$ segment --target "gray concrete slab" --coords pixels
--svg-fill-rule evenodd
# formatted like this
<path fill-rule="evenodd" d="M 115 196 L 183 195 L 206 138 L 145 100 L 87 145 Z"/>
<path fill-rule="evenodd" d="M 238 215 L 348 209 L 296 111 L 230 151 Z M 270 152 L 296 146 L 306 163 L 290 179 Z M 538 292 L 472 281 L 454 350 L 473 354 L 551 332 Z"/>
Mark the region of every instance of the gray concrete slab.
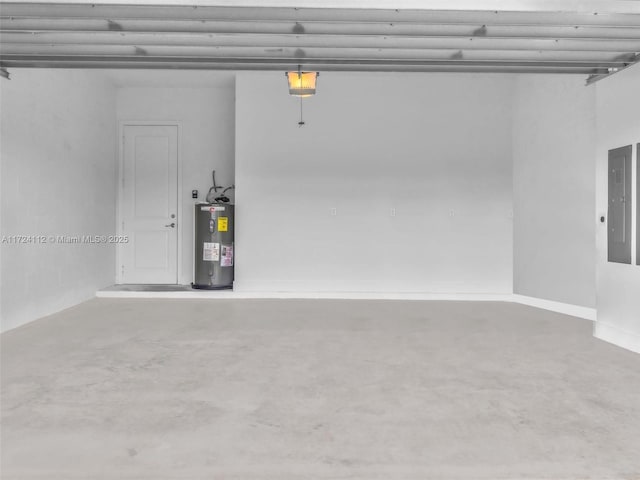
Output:
<path fill-rule="evenodd" d="M 496 302 L 366 301 L 334 300 L 173 300 L 97 299 L 2 334 L 2 479 L 244 479 L 638 479 L 640 470 L 640 356 L 591 338 L 592 322 L 519 305 Z"/>

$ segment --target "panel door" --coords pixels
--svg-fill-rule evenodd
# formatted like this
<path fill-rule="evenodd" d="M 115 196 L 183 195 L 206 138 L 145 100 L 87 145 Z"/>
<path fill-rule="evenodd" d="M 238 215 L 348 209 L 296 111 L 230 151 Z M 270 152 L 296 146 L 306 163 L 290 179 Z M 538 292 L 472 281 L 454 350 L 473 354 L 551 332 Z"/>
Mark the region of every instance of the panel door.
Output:
<path fill-rule="evenodd" d="M 121 245 L 121 283 L 130 284 L 177 284 L 177 227 L 179 218 L 177 218 L 178 138 L 177 126 L 153 125 L 126 125 L 123 132 L 122 191 L 121 219 L 123 234 L 128 236 L 129 242 Z"/>

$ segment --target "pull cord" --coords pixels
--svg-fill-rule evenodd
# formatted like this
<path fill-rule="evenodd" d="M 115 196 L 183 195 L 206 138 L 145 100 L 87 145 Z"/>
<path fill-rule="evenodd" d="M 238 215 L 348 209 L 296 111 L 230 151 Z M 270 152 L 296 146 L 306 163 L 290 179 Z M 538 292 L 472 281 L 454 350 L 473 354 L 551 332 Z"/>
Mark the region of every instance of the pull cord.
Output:
<path fill-rule="evenodd" d="M 302 101 L 302 97 L 300 97 L 300 121 L 298 122 L 298 126 L 301 127 L 305 125 L 305 123 L 303 120 L 303 110 Z"/>

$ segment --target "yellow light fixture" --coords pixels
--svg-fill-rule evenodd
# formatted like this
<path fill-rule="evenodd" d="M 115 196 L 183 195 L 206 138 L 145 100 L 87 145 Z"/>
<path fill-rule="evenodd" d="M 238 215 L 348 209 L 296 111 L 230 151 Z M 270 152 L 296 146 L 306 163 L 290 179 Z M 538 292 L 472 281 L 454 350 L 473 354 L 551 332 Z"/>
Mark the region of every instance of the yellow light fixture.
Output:
<path fill-rule="evenodd" d="M 293 96 L 297 96 L 302 98 L 311 96 L 316 93 L 316 89 L 317 77 L 319 76 L 318 72 L 302 72 L 300 67 L 298 71 L 290 71 L 286 73 L 288 79 L 289 93 Z"/>
<path fill-rule="evenodd" d="M 316 88 L 317 78 L 320 74 L 317 72 L 303 72 L 301 69 L 301 65 L 298 66 L 298 71 L 290 71 L 285 74 L 287 78 L 290 95 L 300 97 L 300 120 L 297 126 L 301 127 L 305 125 L 303 118 L 302 103 L 302 99 L 316 94 Z"/>

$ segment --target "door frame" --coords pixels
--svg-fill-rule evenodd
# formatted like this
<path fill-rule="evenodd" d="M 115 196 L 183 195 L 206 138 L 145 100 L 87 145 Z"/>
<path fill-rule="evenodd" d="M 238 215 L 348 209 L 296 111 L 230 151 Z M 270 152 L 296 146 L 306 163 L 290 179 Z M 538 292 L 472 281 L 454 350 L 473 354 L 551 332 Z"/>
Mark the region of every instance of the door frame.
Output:
<path fill-rule="evenodd" d="M 182 124 L 178 121 L 153 121 L 131 120 L 122 120 L 118 122 L 118 167 L 117 190 L 116 223 L 116 231 L 118 235 L 123 235 L 123 198 L 124 192 L 123 188 L 124 178 L 124 135 L 125 127 L 130 126 L 175 126 L 177 129 L 177 203 L 176 207 L 177 211 L 177 250 L 176 254 L 177 260 L 177 273 L 176 284 L 180 284 L 183 272 L 183 261 L 182 257 L 183 239 L 182 219 L 183 213 L 182 182 L 183 184 L 182 159 Z M 116 284 L 122 284 L 122 244 L 118 244 L 116 250 Z"/>

